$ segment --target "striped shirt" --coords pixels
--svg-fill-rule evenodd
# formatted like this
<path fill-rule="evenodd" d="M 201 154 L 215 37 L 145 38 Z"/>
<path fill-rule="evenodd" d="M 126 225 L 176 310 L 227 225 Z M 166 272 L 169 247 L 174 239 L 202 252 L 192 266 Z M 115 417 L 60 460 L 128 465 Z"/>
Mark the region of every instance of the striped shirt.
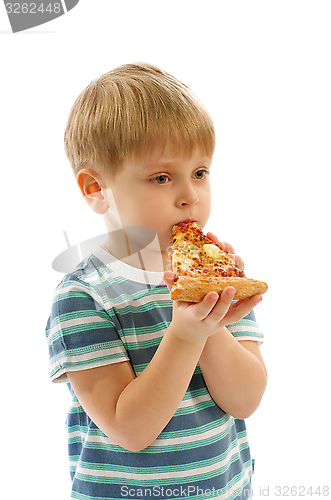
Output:
<path fill-rule="evenodd" d="M 66 423 L 68 435 L 70 470 L 72 481 L 71 498 L 83 500 L 130 498 L 134 500 L 142 498 L 178 498 L 189 497 L 193 500 L 209 498 L 232 499 L 247 499 L 251 497 L 252 464 L 244 421 L 233 418 L 217 406 L 209 394 L 198 364 L 181 403 L 170 421 L 154 442 L 142 451 L 132 452 L 124 449 L 107 437 L 86 414 L 69 383 L 72 400 Z M 56 382 L 68 382 L 67 372 L 86 369 L 126 361 L 130 362 L 137 377 L 151 360 L 172 319 L 172 304 L 168 290 L 162 278 L 163 273 L 149 272 L 134 268 L 116 260 L 101 248 L 84 260 L 73 272 L 65 276 L 55 291 L 51 314 L 47 322 L 46 335 L 48 341 L 51 370 L 51 381 Z M 239 340 L 251 340 L 261 343 L 263 338 L 252 311 L 247 317 L 228 327 L 232 335 Z"/>

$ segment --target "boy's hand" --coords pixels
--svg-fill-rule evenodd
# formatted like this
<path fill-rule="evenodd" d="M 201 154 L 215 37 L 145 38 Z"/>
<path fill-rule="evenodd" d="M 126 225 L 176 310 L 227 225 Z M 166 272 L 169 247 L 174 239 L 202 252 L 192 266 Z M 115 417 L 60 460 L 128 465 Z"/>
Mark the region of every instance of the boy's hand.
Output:
<path fill-rule="evenodd" d="M 242 258 L 238 255 L 235 252 L 234 248 L 228 243 L 219 241 L 213 233 L 209 232 L 205 235 L 209 238 L 222 250 L 230 255 L 230 256 L 235 262 L 238 268 L 244 271 L 244 262 Z"/>
<path fill-rule="evenodd" d="M 247 315 L 257 303 L 263 299 L 260 295 L 232 303 L 235 292 L 234 287 L 227 287 L 220 296 L 215 292 L 209 292 L 200 303 L 192 303 L 180 301 L 173 301 L 173 318 L 171 324 L 172 333 L 185 342 L 192 343 L 206 341 L 208 337 L 214 334 L 226 325 L 234 323 Z M 173 272 L 167 271 L 164 274 L 164 280 L 170 290 L 175 276 Z"/>

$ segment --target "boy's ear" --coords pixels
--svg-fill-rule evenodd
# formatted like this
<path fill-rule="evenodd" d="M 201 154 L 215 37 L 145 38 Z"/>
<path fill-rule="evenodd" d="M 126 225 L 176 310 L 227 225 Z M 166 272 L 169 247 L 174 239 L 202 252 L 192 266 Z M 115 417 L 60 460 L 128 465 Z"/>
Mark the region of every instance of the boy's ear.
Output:
<path fill-rule="evenodd" d="M 77 177 L 77 182 L 80 189 L 85 199 L 88 204 L 96 213 L 101 215 L 106 213 L 109 207 L 106 200 L 102 194 L 103 182 L 101 177 L 97 173 L 92 170 L 88 169 L 83 169 L 78 172 Z"/>

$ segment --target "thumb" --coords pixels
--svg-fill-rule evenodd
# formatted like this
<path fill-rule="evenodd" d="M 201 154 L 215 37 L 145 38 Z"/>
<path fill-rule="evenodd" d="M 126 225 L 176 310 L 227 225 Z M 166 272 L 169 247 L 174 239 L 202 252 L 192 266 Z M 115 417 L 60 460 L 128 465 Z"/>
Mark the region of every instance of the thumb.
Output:
<path fill-rule="evenodd" d="M 172 287 L 173 282 L 175 278 L 175 274 L 171 271 L 165 271 L 163 277 L 164 280 L 169 290 L 170 291 Z"/>

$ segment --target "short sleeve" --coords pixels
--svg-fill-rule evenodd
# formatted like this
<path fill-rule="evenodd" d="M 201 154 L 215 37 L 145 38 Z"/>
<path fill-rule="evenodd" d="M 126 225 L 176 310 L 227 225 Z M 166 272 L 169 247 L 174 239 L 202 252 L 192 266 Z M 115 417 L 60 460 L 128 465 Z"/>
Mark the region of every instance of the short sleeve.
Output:
<path fill-rule="evenodd" d="M 82 284 L 79 280 L 71 279 L 65 279 L 57 288 L 54 294 L 51 313 L 46 326 L 46 336 L 48 344 L 50 361 L 50 377 L 53 382 L 68 382 L 67 372 L 87 369 L 130 360 L 126 350 L 118 334 L 115 322 L 117 318 L 112 318 L 108 311 L 104 308 L 102 299 L 89 284 Z"/>
<path fill-rule="evenodd" d="M 247 316 L 235 323 L 227 326 L 227 328 L 234 337 L 238 340 L 249 340 L 258 342 L 259 346 L 264 340 L 264 336 L 257 323 L 254 311 L 252 310 Z"/>

